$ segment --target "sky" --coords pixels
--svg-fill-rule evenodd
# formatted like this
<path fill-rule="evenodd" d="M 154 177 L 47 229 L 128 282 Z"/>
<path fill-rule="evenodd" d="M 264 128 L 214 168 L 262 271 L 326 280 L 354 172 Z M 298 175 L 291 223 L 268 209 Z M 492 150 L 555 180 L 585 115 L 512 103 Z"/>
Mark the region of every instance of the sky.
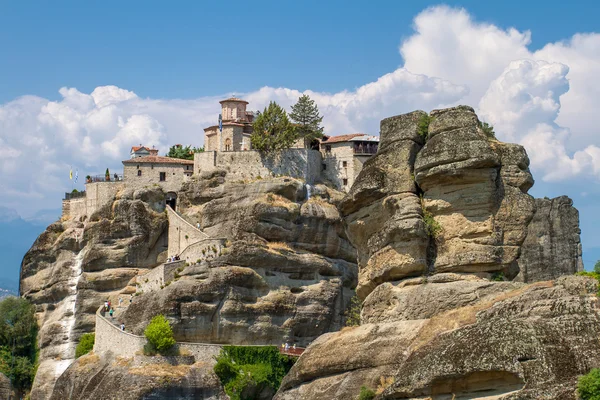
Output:
<path fill-rule="evenodd" d="M 378 135 L 380 119 L 418 109 L 429 110 L 460 104 L 473 105 L 481 119 L 494 125 L 499 140 L 524 144 L 531 160 L 531 169 L 537 185 L 529 192 L 536 197 L 569 195 L 580 212 L 584 260 L 588 269 L 600 256 L 600 220 L 598 202 L 600 171 L 600 85 L 597 80 L 600 75 L 600 6 L 597 1 L 502 1 L 445 2 L 353 1 L 161 2 L 156 1 L 100 2 L 0 2 L 0 188 L 7 213 L 28 220 L 59 213 L 63 192 L 83 188 L 84 175 L 103 174 L 106 168 L 119 172 L 132 144 L 156 145 L 163 155 L 172 143 L 203 145 L 203 128 L 216 123 L 220 100 L 233 94 L 249 101 L 249 109 L 262 109 L 271 99 L 289 108 L 303 92 L 310 95 L 320 107 L 327 135 L 360 132 Z M 80 175 L 77 185 L 68 179 L 71 166 Z"/>

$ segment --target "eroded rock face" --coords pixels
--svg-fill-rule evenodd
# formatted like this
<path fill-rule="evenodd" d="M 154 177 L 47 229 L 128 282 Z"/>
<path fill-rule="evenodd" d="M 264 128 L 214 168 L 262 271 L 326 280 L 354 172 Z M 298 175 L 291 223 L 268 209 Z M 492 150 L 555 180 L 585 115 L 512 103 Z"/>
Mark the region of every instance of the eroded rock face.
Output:
<path fill-rule="evenodd" d="M 136 357 L 132 359 L 114 359 L 108 354 L 100 356 L 92 354 L 88 354 L 76 360 L 58 380 L 52 393 L 51 400 L 86 400 L 90 399 L 107 400 L 117 399 L 127 400 L 176 399 L 190 400 L 194 399 L 223 400 L 229 399 L 223 392 L 218 378 L 213 372 L 211 364 L 203 363 L 196 363 L 183 357 Z"/>
<path fill-rule="evenodd" d="M 500 142 L 485 135 L 472 108 L 460 106 L 431 112 L 426 141 L 419 133 L 419 122 L 426 114 L 419 111 L 383 120 L 381 124 L 381 139 L 380 152 L 366 163 L 349 194 L 341 203 L 340 209 L 346 221 L 349 239 L 358 250 L 359 278 L 357 293 L 364 299 L 381 283 L 440 273 L 500 273 L 512 280 L 521 270 L 530 269 L 529 279 L 550 279 L 578 270 L 579 235 L 577 218 L 567 205 L 549 217 L 548 206 L 527 194 L 533 183 L 527 155 L 522 146 Z M 542 231 L 553 232 L 542 243 L 534 238 Z M 543 263 L 534 262 L 534 254 L 546 253 Z M 522 247 L 528 234 L 526 257 L 520 259 Z M 535 223 L 531 224 L 534 214 L 538 216 Z M 553 272 L 533 272 L 540 269 Z M 558 255 L 558 248 L 565 250 Z"/>
<path fill-rule="evenodd" d="M 521 271 L 515 280 L 527 282 L 539 281 L 549 279 L 583 270 L 578 210 L 573 207 L 572 199 L 564 196 L 553 199 L 536 199 L 536 211 L 532 220 L 528 227 L 527 236 L 522 246 L 521 255 L 518 261 Z"/>
<path fill-rule="evenodd" d="M 432 112 L 426 142 L 419 136 L 422 111 L 382 120 L 380 152 L 365 164 L 348 196 L 339 205 L 347 225 L 347 235 L 358 251 L 359 273 L 357 292 L 362 299 L 361 326 L 321 336 L 306 351 L 284 381 L 275 399 L 356 399 L 362 385 L 377 390 L 378 398 L 403 399 L 557 399 L 574 399 L 577 376 L 600 364 L 598 341 L 600 312 L 596 281 L 571 275 L 582 267 L 577 213 L 569 199 L 536 200 L 526 193 L 533 184 L 526 152 L 520 145 L 502 143 L 485 135 L 472 108 L 463 106 Z M 385 150 L 396 149 L 397 157 L 390 157 Z"/>
<path fill-rule="evenodd" d="M 31 394 L 32 399 L 45 399 L 49 397 L 55 381 L 74 360 L 74 348 L 81 334 L 93 331 L 95 322 L 95 311 L 109 297 L 115 305 L 118 298 L 135 292 L 134 279 L 137 274 L 155 266 L 165 259 L 167 220 L 159 205 L 164 202 L 164 195 L 160 189 L 143 189 L 137 191 L 125 190 L 118 194 L 112 202 L 85 220 L 62 220 L 51 225 L 40 236 L 25 256 L 21 268 L 21 294 L 35 303 L 40 330 L 38 340 L 40 351 L 40 363 Z"/>
<path fill-rule="evenodd" d="M 179 195 L 179 211 L 194 225 L 200 223 L 201 228 L 213 237 L 226 237 L 230 242 L 222 255 L 212 260 L 190 265 L 180 272 L 180 278 L 158 291 L 137 296 L 123 317 L 127 327 L 140 335 L 148 322 L 156 314 L 164 314 L 170 321 L 177 340 L 213 343 L 248 344 L 277 344 L 287 341 L 303 347 L 323 333 L 338 330 L 343 326 L 343 313 L 356 285 L 356 252 L 346 238 L 342 221 L 335 205 L 342 195 L 321 186 L 314 188 L 312 198 L 307 200 L 304 183 L 288 178 L 263 179 L 244 183 L 227 180 L 224 174 L 214 173 L 191 183 Z"/>
<path fill-rule="evenodd" d="M 412 288 L 403 296 L 420 305 L 429 318 L 367 324 L 322 336 L 309 347 L 284 380 L 275 399 L 355 399 L 362 385 L 378 390 L 381 399 L 451 398 L 464 399 L 500 398 L 505 399 L 575 399 L 576 377 L 600 365 L 600 311 L 596 295 L 597 283 L 592 279 L 572 276 L 561 278 L 557 281 L 528 284 L 493 282 L 470 282 L 475 292 L 486 293 L 479 299 L 465 299 L 457 301 L 450 309 L 437 312 L 425 303 L 446 304 L 451 288 L 437 290 L 428 288 L 429 284 L 422 284 Z"/>

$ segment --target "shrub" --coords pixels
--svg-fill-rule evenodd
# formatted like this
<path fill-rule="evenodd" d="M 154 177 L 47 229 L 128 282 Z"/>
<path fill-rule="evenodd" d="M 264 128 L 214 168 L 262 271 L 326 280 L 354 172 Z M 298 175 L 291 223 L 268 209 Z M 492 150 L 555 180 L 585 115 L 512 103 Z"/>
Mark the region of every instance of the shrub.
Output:
<path fill-rule="evenodd" d="M 493 281 L 498 281 L 500 282 L 505 280 L 505 277 L 503 272 L 499 271 L 494 273 L 493 272 L 491 279 Z"/>
<path fill-rule="evenodd" d="M 423 220 L 425 224 L 425 228 L 426 232 L 430 237 L 435 238 L 441 233 L 442 229 L 440 225 L 429 211 L 423 209 Z"/>
<path fill-rule="evenodd" d="M 375 392 L 365 386 L 361 386 L 359 395 L 358 400 L 372 400 L 375 396 Z"/>
<path fill-rule="evenodd" d="M 490 139 L 496 139 L 495 133 L 492 125 L 491 125 L 486 122 L 481 123 L 480 121 L 480 127 L 484 134 Z"/>
<path fill-rule="evenodd" d="M 428 114 L 424 114 L 426 115 L 421 116 L 418 122 L 417 131 L 420 136 L 426 141 L 428 136 L 428 128 L 433 119 Z"/>
<path fill-rule="evenodd" d="M 580 377 L 578 382 L 577 391 L 579 395 L 582 400 L 600 400 L 600 369 L 596 368 L 593 369 L 587 374 Z"/>
<path fill-rule="evenodd" d="M 81 337 L 77 345 L 75 354 L 76 358 L 80 357 L 90 352 L 93 348 L 95 340 L 95 333 L 84 333 Z"/>
<path fill-rule="evenodd" d="M 259 394 L 265 391 L 275 392 L 279 387 L 283 378 L 291 368 L 295 361 L 293 357 L 281 355 L 275 346 L 224 346 L 220 353 L 216 358 L 217 362 L 214 368 L 214 372 L 219 378 L 225 389 L 226 394 L 233 400 L 250 399 L 258 398 Z"/>
<path fill-rule="evenodd" d="M 159 352 L 163 352 L 170 349 L 176 342 L 175 341 L 171 327 L 164 315 L 156 315 L 151 321 L 145 329 L 144 334 L 150 344 Z"/>
<path fill-rule="evenodd" d="M 360 326 L 360 318 L 361 304 L 360 300 L 356 294 L 351 299 L 344 313 L 345 321 L 345 326 L 349 327 L 354 326 Z"/>

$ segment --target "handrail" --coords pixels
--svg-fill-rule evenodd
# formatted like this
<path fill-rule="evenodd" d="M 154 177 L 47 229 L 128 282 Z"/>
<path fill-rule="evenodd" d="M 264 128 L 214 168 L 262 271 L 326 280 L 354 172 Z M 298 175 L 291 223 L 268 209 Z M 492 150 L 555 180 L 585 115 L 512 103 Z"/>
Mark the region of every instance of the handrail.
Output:
<path fill-rule="evenodd" d="M 173 210 L 171 206 L 167 204 L 166 207 L 169 210 L 173 213 L 182 221 L 186 224 L 193 228 L 195 230 L 199 232 L 207 238 L 210 238 L 210 236 L 205 233 L 201 230 L 194 226 L 189 222 L 182 217 L 179 213 L 174 210 Z"/>

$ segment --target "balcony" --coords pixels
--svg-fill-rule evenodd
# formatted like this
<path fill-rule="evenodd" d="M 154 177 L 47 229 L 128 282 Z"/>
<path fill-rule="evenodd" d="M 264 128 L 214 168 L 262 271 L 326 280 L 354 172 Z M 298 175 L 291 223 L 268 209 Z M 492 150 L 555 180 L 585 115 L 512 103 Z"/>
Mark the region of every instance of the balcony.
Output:
<path fill-rule="evenodd" d="M 66 192 L 65 195 L 64 200 L 69 200 L 86 197 L 86 192 L 84 191 L 78 192 L 80 191 L 76 192 Z"/>
<path fill-rule="evenodd" d="M 354 146 L 353 151 L 354 155 L 372 155 L 376 154 L 378 149 L 378 145 L 369 143 L 367 144 L 359 144 Z"/>
<path fill-rule="evenodd" d="M 116 173 L 109 176 L 104 175 L 100 175 L 90 176 L 90 177 L 86 179 L 86 183 L 108 182 L 119 182 L 123 181 L 123 175 L 121 174 L 116 174 Z"/>

